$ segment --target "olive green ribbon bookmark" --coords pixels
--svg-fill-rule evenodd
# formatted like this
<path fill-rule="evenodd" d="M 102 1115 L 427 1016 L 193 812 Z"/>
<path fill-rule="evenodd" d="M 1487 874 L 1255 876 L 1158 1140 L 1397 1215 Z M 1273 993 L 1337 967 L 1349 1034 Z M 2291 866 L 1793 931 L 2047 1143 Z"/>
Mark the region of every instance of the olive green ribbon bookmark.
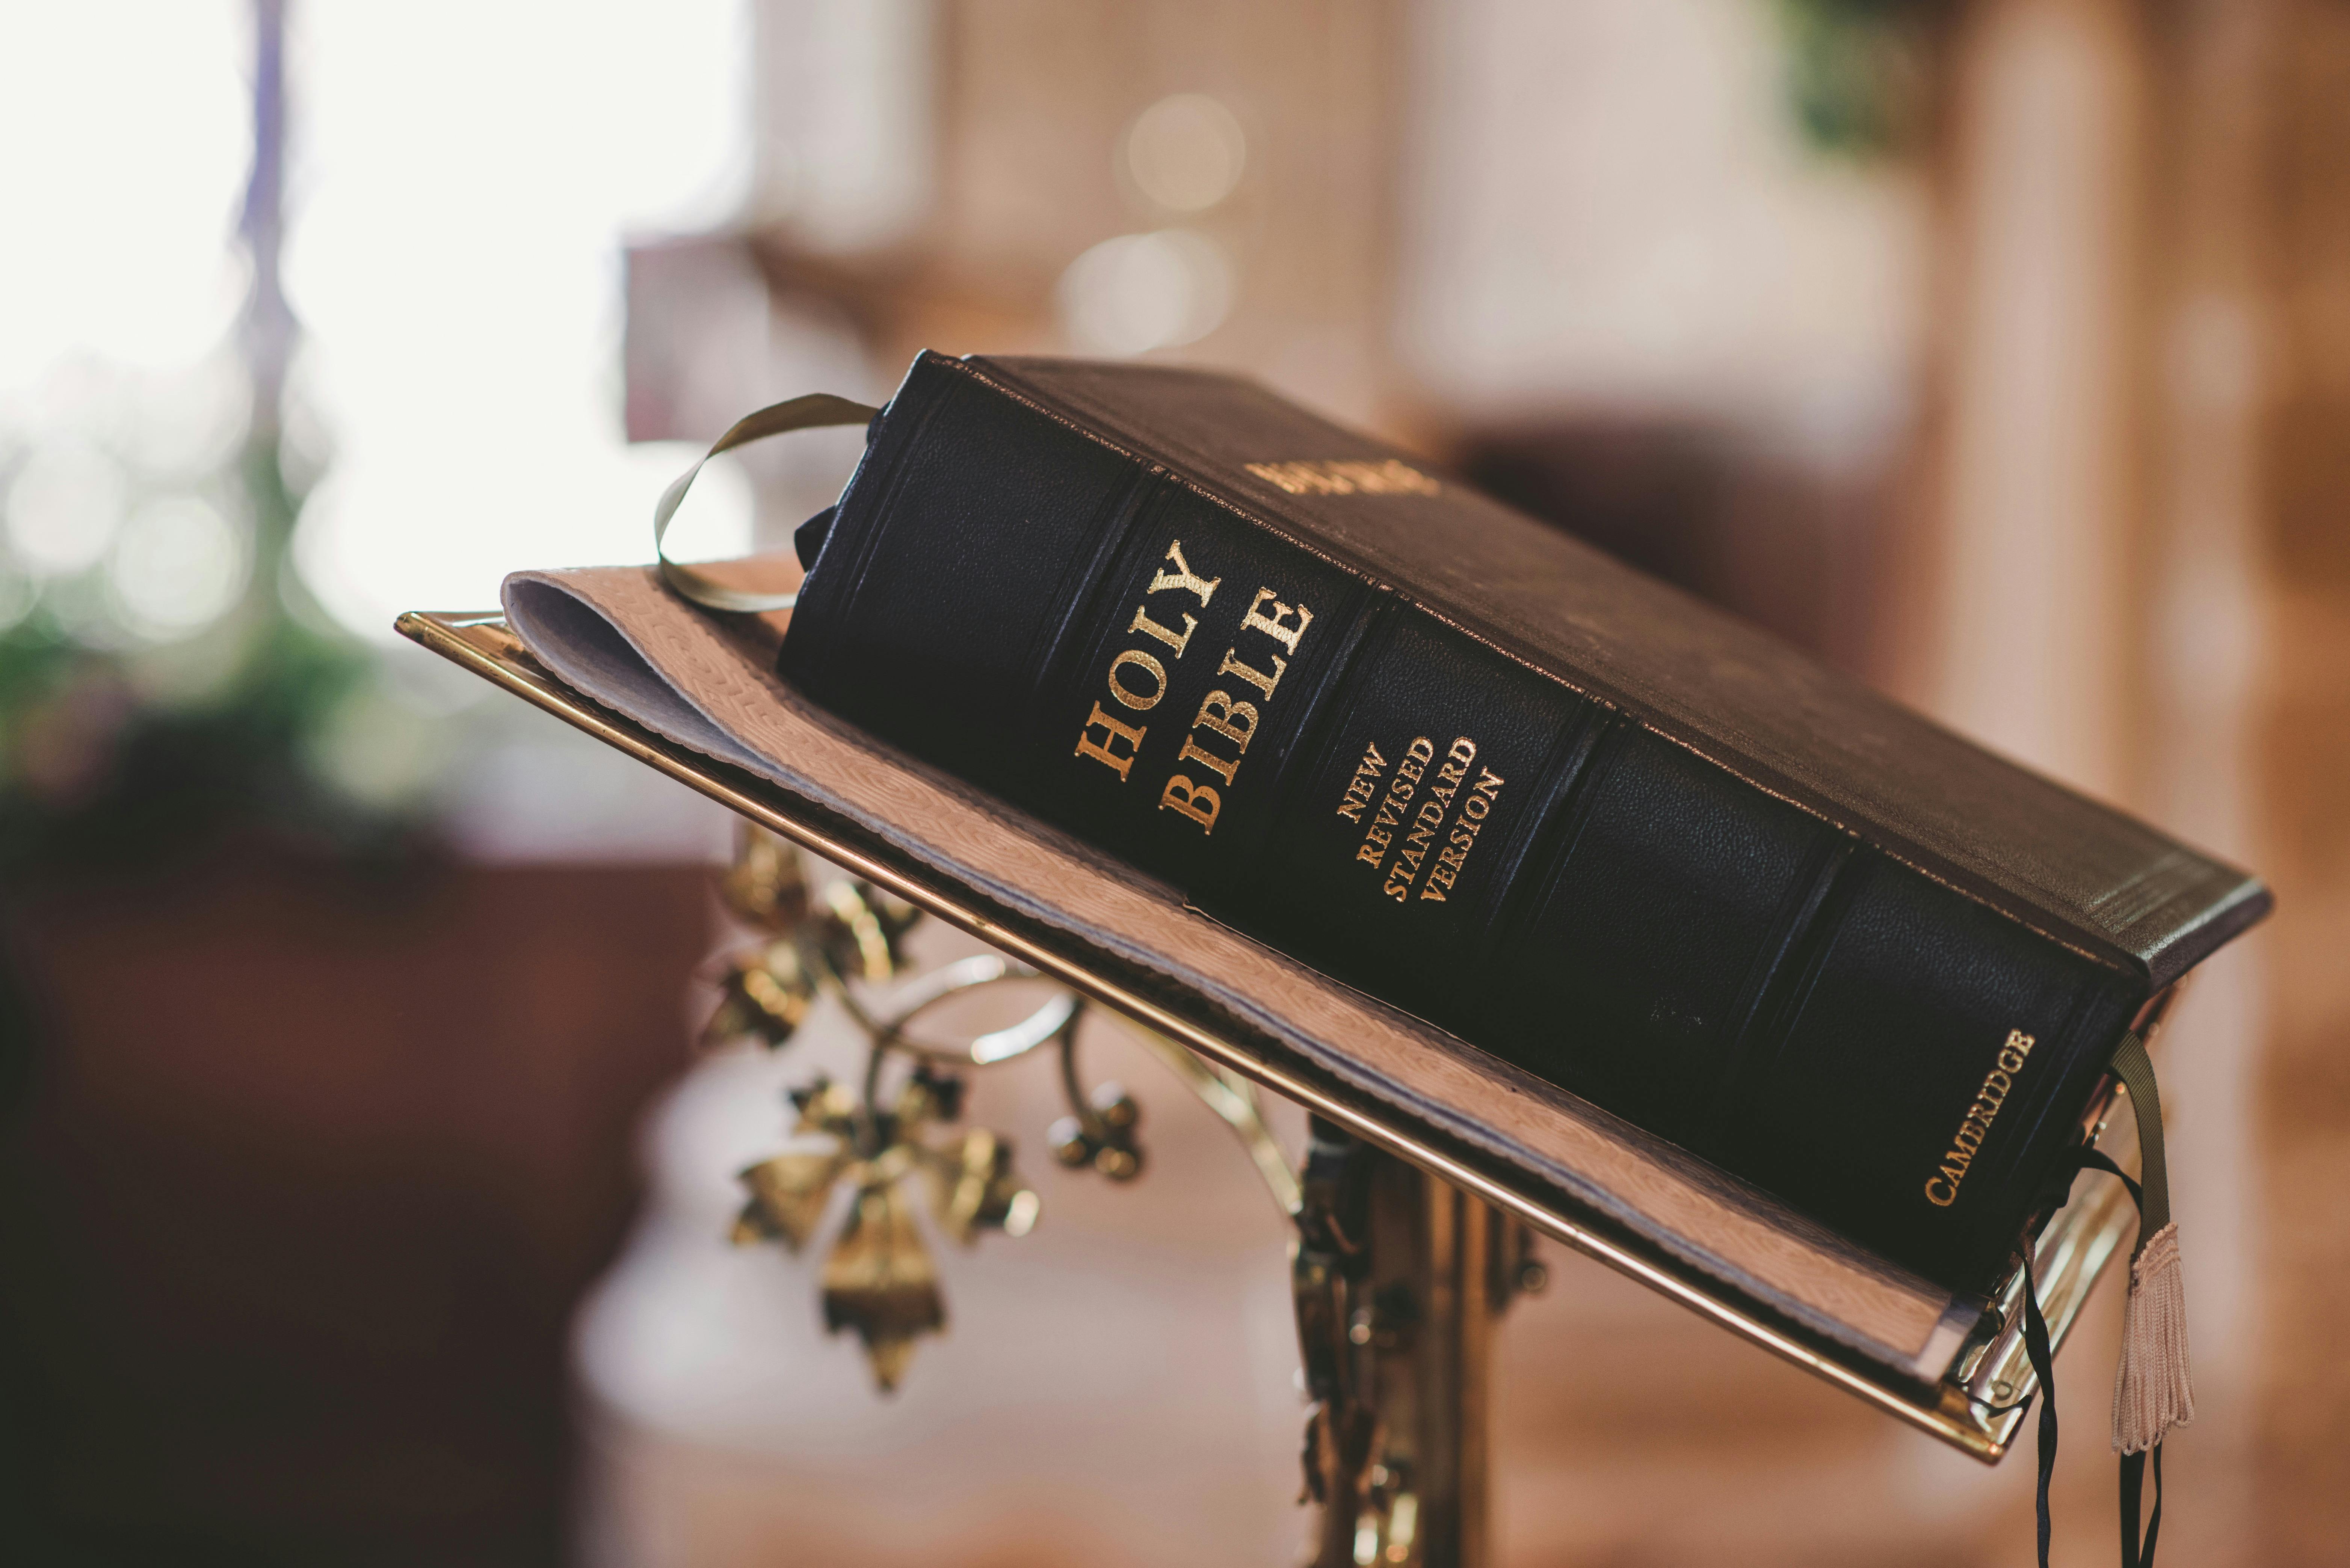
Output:
<path fill-rule="evenodd" d="M 662 547 L 667 529 L 692 483 L 708 461 L 730 450 L 767 437 L 801 430 L 867 424 L 879 412 L 877 409 L 833 395 L 817 393 L 798 397 L 764 408 L 745 416 L 724 433 L 695 464 L 664 491 L 653 513 L 653 532 L 659 570 L 665 584 L 682 596 L 706 607 L 725 611 L 757 612 L 792 608 L 797 594 L 752 593 L 728 587 L 692 566 L 672 561 Z"/>

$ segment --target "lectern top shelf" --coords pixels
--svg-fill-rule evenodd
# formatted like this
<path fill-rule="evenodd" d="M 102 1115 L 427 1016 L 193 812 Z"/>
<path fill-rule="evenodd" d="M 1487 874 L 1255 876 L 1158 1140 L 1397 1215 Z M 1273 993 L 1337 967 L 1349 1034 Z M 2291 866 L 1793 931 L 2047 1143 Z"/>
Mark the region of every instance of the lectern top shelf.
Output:
<path fill-rule="evenodd" d="M 1956 1294 L 1866 1251 L 1678 1148 L 1209 919 L 1172 892 L 811 707 L 770 671 L 771 635 L 747 618 L 712 618 L 666 594 L 642 568 L 608 568 L 513 578 L 506 613 L 406 614 L 398 629 L 421 646 L 1188 1048 L 1295 1101 L 1796 1365 L 1988 1463 L 2002 1458 L 2036 1385 L 2021 1340 L 2021 1272 L 1991 1300 Z M 2052 1337 L 2059 1345 L 2136 1221 L 2120 1182 L 2091 1173 L 2040 1240 L 2037 1279 Z M 2124 1115 L 2113 1152 L 2135 1149 Z M 2098 1130 L 2117 1105 L 2092 1108 Z"/>

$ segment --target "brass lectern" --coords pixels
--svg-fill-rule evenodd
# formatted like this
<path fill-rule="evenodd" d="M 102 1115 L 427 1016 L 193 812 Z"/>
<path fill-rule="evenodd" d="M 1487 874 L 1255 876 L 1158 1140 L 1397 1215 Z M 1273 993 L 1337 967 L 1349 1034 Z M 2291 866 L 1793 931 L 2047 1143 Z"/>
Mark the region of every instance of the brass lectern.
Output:
<path fill-rule="evenodd" d="M 881 753 L 828 732 L 811 742 L 805 772 L 770 777 L 593 701 L 535 658 L 500 614 L 409 614 L 398 627 L 418 643 L 925 913 L 982 938 L 1004 956 L 1127 1019 L 1241 1135 L 1297 1226 L 1294 1270 L 1302 1360 L 1313 1404 L 1303 1454 L 1306 1492 L 1324 1508 L 1317 1563 L 1478 1564 L 1485 1561 L 1486 1363 L 1493 1318 L 1513 1292 L 1539 1283 L 1528 1232 L 1546 1236 L 1607 1263 L 1736 1334 L 1988 1463 L 2003 1456 L 2037 1386 L 2022 1343 L 2021 1268 L 1990 1302 L 1940 1293 L 1617 1121 L 1193 916 L 1124 898 L 1063 845 L 953 803 Z M 2135 1220 L 2120 1182 L 2091 1174 L 2040 1240 L 2035 1277 L 2052 1338 L 2060 1345 Z M 1259 1085 L 1312 1111 L 1313 1147 L 1294 1170 L 1254 1115 Z M 1185 981 L 1204 950 L 1239 977 L 1240 1002 Z M 1055 881 L 1050 907 L 1014 896 L 1024 876 Z M 2088 1113 L 2097 1137 L 2126 1097 L 2108 1095 Z M 2136 1141 L 2125 1126 L 2112 1141 L 2126 1164 Z M 1007 1215 L 1012 1194 L 973 1196 Z"/>

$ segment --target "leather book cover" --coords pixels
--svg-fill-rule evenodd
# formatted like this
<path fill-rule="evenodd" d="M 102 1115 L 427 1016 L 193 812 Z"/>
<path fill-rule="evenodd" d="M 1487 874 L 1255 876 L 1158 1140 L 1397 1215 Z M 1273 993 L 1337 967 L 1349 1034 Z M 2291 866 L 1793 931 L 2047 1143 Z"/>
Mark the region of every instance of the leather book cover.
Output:
<path fill-rule="evenodd" d="M 823 535 L 778 661 L 784 678 L 833 711 L 1164 879 L 1225 922 L 1682 1146 L 1951 1288 L 1981 1289 L 2006 1259 L 2123 1033 L 2177 976 L 2267 909 L 2256 880 L 1970 743 L 1751 628 L 1400 454 L 1234 378 L 1160 367 L 921 357 L 892 400 Z"/>

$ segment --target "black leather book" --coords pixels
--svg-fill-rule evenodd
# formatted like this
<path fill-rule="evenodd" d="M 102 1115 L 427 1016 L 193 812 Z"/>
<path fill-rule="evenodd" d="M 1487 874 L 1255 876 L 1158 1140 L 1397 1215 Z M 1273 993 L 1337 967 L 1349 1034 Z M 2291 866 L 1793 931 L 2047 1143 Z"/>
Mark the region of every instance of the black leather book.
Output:
<path fill-rule="evenodd" d="M 838 714 L 1180 888 L 1201 910 L 1695 1152 L 1945 1286 L 1984 1291 L 2006 1262 L 2121 1039 L 2183 972 L 2268 909 L 2257 880 L 1970 743 L 1770 638 L 1385 447 L 1235 378 L 1159 367 L 923 355 L 872 427 L 865 457 L 836 508 L 803 532 L 809 573 L 780 652 L 780 674 Z"/>

